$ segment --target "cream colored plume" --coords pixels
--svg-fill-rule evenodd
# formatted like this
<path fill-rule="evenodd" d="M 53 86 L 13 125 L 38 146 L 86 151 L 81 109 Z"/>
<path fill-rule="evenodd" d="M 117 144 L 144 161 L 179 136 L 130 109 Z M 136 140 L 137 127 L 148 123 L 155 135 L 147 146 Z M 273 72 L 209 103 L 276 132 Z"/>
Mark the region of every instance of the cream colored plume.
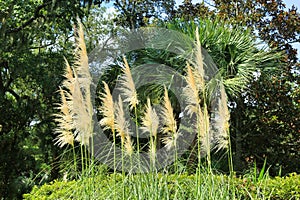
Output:
<path fill-rule="evenodd" d="M 145 132 L 149 132 L 150 136 L 150 143 L 149 150 L 150 156 L 152 163 L 155 163 L 156 150 L 157 134 L 159 126 L 159 118 L 154 108 L 152 108 L 151 103 L 149 98 L 147 98 L 147 103 L 143 118 L 142 119 L 142 123 L 143 127 L 141 129 Z"/>
<path fill-rule="evenodd" d="M 89 70 L 88 59 L 84 37 L 84 33 L 82 24 L 78 21 L 79 26 L 78 35 L 76 39 L 77 45 L 77 49 L 75 53 L 75 59 L 76 57 L 75 66 L 76 76 L 75 87 L 73 95 L 73 109 L 72 111 L 75 129 L 75 133 L 76 135 L 75 140 L 79 141 L 83 145 L 89 145 L 89 140 L 93 134 L 93 124 L 92 118 L 93 112 L 90 89 L 92 79 Z"/>
<path fill-rule="evenodd" d="M 192 115 L 195 113 L 197 114 L 199 112 L 200 108 L 200 104 L 201 100 L 199 96 L 199 92 L 200 92 L 197 86 L 193 71 L 189 63 L 187 63 L 186 73 L 186 78 L 187 86 L 183 89 L 183 93 L 186 99 L 187 107 L 184 109 L 188 112 L 186 113 L 191 116 Z"/>
<path fill-rule="evenodd" d="M 114 106 L 115 108 L 115 129 L 118 134 L 116 135 L 119 136 L 121 138 L 121 142 L 123 146 L 124 144 L 125 152 L 129 155 L 131 155 L 133 152 L 133 144 L 131 140 L 130 132 L 129 128 L 129 124 L 125 117 L 123 106 L 123 103 L 121 97 L 119 95 L 118 102 L 116 102 Z"/>
<path fill-rule="evenodd" d="M 169 100 L 168 91 L 165 86 L 164 88 L 164 98 L 162 112 L 162 120 L 163 124 L 162 131 L 165 135 L 162 139 L 162 141 L 166 146 L 167 149 L 170 149 L 172 147 L 176 147 L 177 138 L 179 137 L 179 132 L 177 132 L 177 123 L 174 114 L 170 99 Z"/>
<path fill-rule="evenodd" d="M 202 145 L 206 150 L 210 148 L 209 120 L 209 117 L 205 99 L 203 99 L 203 103 L 201 101 L 200 95 L 205 98 L 205 88 L 204 73 L 202 57 L 201 48 L 199 37 L 198 28 L 196 31 L 196 44 L 195 61 L 192 68 L 188 62 L 186 68 L 186 82 L 187 84 L 183 90 L 183 94 L 185 98 L 187 105 L 185 110 L 189 116 L 195 115 L 196 120 L 194 125 L 197 131 L 198 140 L 201 140 Z M 200 107 L 201 103 L 203 104 L 203 108 Z"/>
<path fill-rule="evenodd" d="M 170 99 L 169 100 L 168 91 L 165 86 L 164 88 L 164 97 L 162 113 L 162 118 L 164 126 L 162 129 L 163 133 L 175 133 L 177 129 L 177 122 L 176 122 L 173 110 Z"/>
<path fill-rule="evenodd" d="M 109 129 L 113 130 L 115 129 L 114 124 L 115 119 L 114 114 L 114 105 L 112 96 L 109 88 L 106 82 L 103 81 L 104 87 L 104 92 L 100 94 L 100 100 L 102 101 L 102 105 L 99 108 L 99 110 L 103 117 L 99 122 L 102 127 L 104 127 L 104 130 Z"/>
<path fill-rule="evenodd" d="M 120 79 L 120 82 L 122 86 L 121 92 L 122 91 L 125 97 L 124 102 L 128 102 L 130 106 L 130 109 L 136 108 L 137 104 L 139 103 L 137 94 L 135 86 L 131 73 L 130 68 L 127 61 L 125 57 L 123 57 L 124 64 L 124 68 L 122 70 L 123 73 Z"/>
<path fill-rule="evenodd" d="M 144 115 L 142 118 L 142 123 L 143 127 L 141 129 L 145 132 L 149 132 L 151 136 L 155 136 L 156 138 L 159 125 L 159 118 L 154 108 L 152 108 L 151 103 L 149 98 L 147 98 L 147 103 Z"/>
<path fill-rule="evenodd" d="M 75 61 L 73 69 L 66 60 L 66 68 L 64 76 L 66 78 L 62 84 L 63 90 L 62 88 L 60 92 L 62 100 L 62 104 L 66 105 L 73 121 L 68 123 L 70 123 L 74 132 L 74 136 L 75 140 L 80 142 L 82 146 L 83 145 L 89 145 L 89 139 L 92 137 L 93 131 L 92 117 L 93 113 L 90 90 L 91 82 L 91 78 L 89 70 L 88 61 L 88 57 L 87 55 L 82 24 L 79 21 L 79 29 L 77 33 L 76 43 L 77 47 L 75 53 Z M 58 123 L 58 129 L 64 130 L 63 123 Z M 61 105 L 60 107 L 61 113 L 54 116 L 59 117 L 59 115 L 65 115 Z M 62 141 L 61 135 L 58 135 L 58 141 Z"/>
<path fill-rule="evenodd" d="M 230 118 L 230 113 L 227 104 L 227 97 L 224 86 L 221 82 L 220 89 L 220 98 L 218 104 L 218 112 L 217 110 L 218 119 L 216 122 L 217 132 L 216 136 L 217 146 L 216 144 L 217 151 L 222 150 L 220 149 L 228 148 L 229 138 L 230 137 L 229 132 L 229 126 L 230 126 L 229 122 Z"/>
<path fill-rule="evenodd" d="M 204 66 L 202 54 L 201 45 L 199 35 L 198 27 L 197 26 L 195 34 L 196 36 L 196 48 L 195 52 L 194 59 L 195 60 L 193 64 L 194 65 L 193 72 L 195 78 L 196 84 L 198 91 L 203 91 L 205 86 L 204 74 L 205 74 L 204 70 Z"/>
<path fill-rule="evenodd" d="M 201 140 L 203 147 L 207 152 L 211 150 L 211 144 L 210 146 L 211 140 L 211 136 L 209 127 L 210 125 L 210 120 L 208 112 L 206 103 L 205 102 L 202 111 L 200 115 L 200 121 L 202 122 L 199 122 L 198 126 L 201 126 L 199 127 L 201 138 Z M 204 116 L 201 116 L 202 114 Z"/>
<path fill-rule="evenodd" d="M 56 114 L 53 116 L 56 116 L 55 120 L 57 123 L 57 128 L 55 129 L 55 133 L 58 134 L 56 138 L 56 140 L 55 144 L 56 144 L 60 147 L 62 147 L 67 144 L 74 145 L 74 136 L 72 131 L 74 127 L 73 128 L 72 117 L 69 108 L 66 96 L 64 91 L 61 87 L 59 90 L 61 98 L 61 102 L 57 108 L 59 111 L 60 109 L 60 114 Z"/>

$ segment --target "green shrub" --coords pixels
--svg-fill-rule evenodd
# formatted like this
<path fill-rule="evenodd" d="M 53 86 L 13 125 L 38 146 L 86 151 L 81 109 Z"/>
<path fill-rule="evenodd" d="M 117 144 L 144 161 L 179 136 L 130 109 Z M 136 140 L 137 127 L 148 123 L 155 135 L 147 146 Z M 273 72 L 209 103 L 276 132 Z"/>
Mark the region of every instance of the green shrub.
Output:
<path fill-rule="evenodd" d="M 271 197 L 271 199 L 283 199 L 281 200 L 290 199 L 300 199 L 300 175 L 298 175 L 294 173 L 293 173 L 288 176 L 284 177 L 285 178 L 275 177 L 274 179 L 270 179 L 266 182 L 268 182 L 268 187 L 266 191 L 265 190 L 266 195 L 270 195 Z"/>
<path fill-rule="evenodd" d="M 293 173 L 288 176 L 284 177 L 265 178 L 257 182 L 253 182 L 252 178 L 233 178 L 232 180 L 237 190 L 237 192 L 242 199 L 263 199 L 280 200 L 284 200 L 288 199 L 292 200 L 300 199 L 300 175 Z"/>
<path fill-rule="evenodd" d="M 30 194 L 25 194 L 23 195 L 24 199 L 29 200 L 41 199 L 39 200 L 47 199 L 60 199 L 68 194 L 71 199 L 72 197 L 70 190 L 76 185 L 76 181 L 56 181 L 58 180 L 51 182 L 48 184 L 44 184 L 44 185 L 40 187 L 34 186 Z"/>
<path fill-rule="evenodd" d="M 265 178 L 259 181 L 255 182 L 250 178 L 241 178 L 235 177 L 231 178 L 224 175 L 211 175 L 203 173 L 200 177 L 198 185 L 196 175 L 176 174 L 166 175 L 168 174 L 143 174 L 122 176 L 121 174 L 113 175 L 103 175 L 76 181 L 55 181 L 44 185 L 39 188 L 35 186 L 30 194 L 24 194 L 25 200 L 42 199 L 110 199 L 149 199 L 153 198 L 152 192 L 155 191 L 155 197 L 162 199 L 207 199 L 209 194 L 209 199 L 259 199 L 282 200 L 290 199 L 295 200 L 300 199 L 300 175 L 292 174 L 286 177 Z M 198 190 L 204 193 L 199 196 L 196 191 Z M 139 198 L 135 195 L 139 192 Z M 116 179 L 116 184 L 113 183 Z"/>

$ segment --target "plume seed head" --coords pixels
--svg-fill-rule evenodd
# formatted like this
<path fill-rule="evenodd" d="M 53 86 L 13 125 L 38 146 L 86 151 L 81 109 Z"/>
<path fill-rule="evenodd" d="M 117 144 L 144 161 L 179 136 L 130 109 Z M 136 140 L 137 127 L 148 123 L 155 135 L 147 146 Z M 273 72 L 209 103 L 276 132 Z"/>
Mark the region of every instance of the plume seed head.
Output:
<path fill-rule="evenodd" d="M 125 138 L 126 138 L 125 145 L 124 144 L 125 152 L 130 156 L 133 154 L 134 150 L 133 144 L 131 140 L 131 137 L 128 133 Z"/>
<path fill-rule="evenodd" d="M 149 132 L 152 136 L 156 137 L 159 125 L 159 118 L 154 108 L 152 108 L 151 103 L 149 98 L 147 98 L 147 103 L 144 115 L 142 118 L 142 126 L 143 124 L 142 130 L 146 131 L 144 132 Z"/>
<path fill-rule="evenodd" d="M 115 103 L 115 129 L 118 134 L 116 135 L 119 136 L 121 138 L 121 142 L 123 146 L 124 144 L 125 152 L 129 155 L 131 155 L 132 154 L 134 149 L 133 146 L 133 142 L 132 144 L 129 128 L 129 124 L 125 117 L 123 106 L 123 104 L 121 96 L 118 97 L 118 101 L 119 102 Z"/>
<path fill-rule="evenodd" d="M 57 125 L 57 129 L 56 127 L 55 132 L 57 135 L 55 140 L 57 141 L 54 143 L 60 147 L 62 147 L 67 144 L 74 145 L 74 136 L 72 131 L 73 127 L 72 118 L 69 107 L 70 107 L 68 103 L 67 99 L 65 95 L 65 92 L 60 86 L 59 91 L 61 98 L 61 102 L 57 108 L 60 112 L 59 114 L 55 114 L 56 117 L 55 120 L 58 124 Z"/>
<path fill-rule="evenodd" d="M 187 105 L 188 106 L 184 109 L 187 110 L 187 115 L 191 115 L 194 113 L 198 113 L 199 111 L 199 106 L 200 102 L 199 93 L 200 92 L 197 86 L 195 79 L 194 74 L 191 67 L 189 63 L 187 63 L 186 70 L 186 80 L 187 84 L 183 90 L 183 93 L 186 99 Z"/>
<path fill-rule="evenodd" d="M 117 132 L 118 133 L 117 136 L 120 136 L 122 144 L 125 144 L 125 139 L 126 135 L 128 132 L 128 123 L 125 118 L 124 113 L 123 105 L 121 96 L 118 97 L 118 102 L 114 104 L 115 110 L 115 129 Z"/>
<path fill-rule="evenodd" d="M 204 76 L 204 67 L 202 53 L 200 40 L 199 35 L 199 31 L 197 26 L 196 28 L 196 33 L 195 31 L 196 39 L 196 44 L 195 61 L 194 72 L 194 76 L 196 79 L 197 87 L 199 91 L 204 90 L 205 83 Z"/>
<path fill-rule="evenodd" d="M 221 82 L 220 89 L 220 96 L 218 104 L 218 109 L 217 113 L 219 117 L 219 120 L 217 120 L 217 125 L 216 123 L 217 129 L 216 139 L 217 141 L 217 151 L 221 150 L 222 149 L 228 148 L 229 142 L 229 136 L 230 138 L 229 132 L 230 123 L 229 125 L 230 116 L 230 113 L 227 104 L 227 97 L 224 86 Z"/>
<path fill-rule="evenodd" d="M 103 117 L 100 121 L 100 125 L 104 127 L 105 130 L 108 129 L 114 130 L 114 125 L 115 121 L 114 116 L 114 105 L 112 96 L 109 88 L 106 82 L 103 81 L 102 83 L 104 84 L 104 92 L 102 93 L 100 98 L 102 102 L 102 106 L 99 109 Z"/>
<path fill-rule="evenodd" d="M 130 109 L 136 108 L 139 102 L 137 93 L 129 65 L 125 57 L 123 57 L 124 64 L 124 68 L 122 70 L 123 74 L 121 77 L 120 82 L 122 86 L 121 92 L 122 91 L 125 97 L 124 102 L 128 102 L 130 106 Z"/>
<path fill-rule="evenodd" d="M 76 42 L 77 48 L 75 52 L 75 59 L 74 68 L 70 66 L 66 59 L 66 67 L 64 75 L 65 79 L 62 84 L 62 86 L 65 90 L 60 92 L 62 103 L 60 108 L 64 117 L 60 117 L 59 114 L 56 115 L 57 119 L 56 119 L 59 123 L 56 131 L 61 133 L 61 138 L 68 137 L 68 141 L 71 141 L 71 135 L 69 130 L 70 128 L 74 129 L 73 137 L 83 145 L 89 145 L 89 139 L 93 133 L 93 125 L 92 118 L 93 112 L 90 92 L 91 78 L 89 71 L 88 60 L 85 44 L 82 24 L 79 21 L 79 30 L 77 33 L 78 37 L 76 38 Z M 62 145 L 64 140 L 59 140 L 58 144 Z"/>
<path fill-rule="evenodd" d="M 174 115 L 172 106 L 168 95 L 168 91 L 165 86 L 164 89 L 164 96 L 162 112 L 162 119 L 163 123 L 162 132 L 166 135 L 162 138 L 162 142 L 166 145 L 167 150 L 172 149 L 170 148 L 174 146 L 176 147 L 177 138 L 178 138 L 180 134 L 177 130 L 177 123 Z"/>
<path fill-rule="evenodd" d="M 169 100 L 168 91 L 165 86 L 164 88 L 164 96 L 163 105 L 162 114 L 162 118 L 164 125 L 164 126 L 162 129 L 163 133 L 169 133 L 167 132 L 174 133 L 175 133 L 177 129 L 177 125 L 173 110 L 170 99 Z"/>

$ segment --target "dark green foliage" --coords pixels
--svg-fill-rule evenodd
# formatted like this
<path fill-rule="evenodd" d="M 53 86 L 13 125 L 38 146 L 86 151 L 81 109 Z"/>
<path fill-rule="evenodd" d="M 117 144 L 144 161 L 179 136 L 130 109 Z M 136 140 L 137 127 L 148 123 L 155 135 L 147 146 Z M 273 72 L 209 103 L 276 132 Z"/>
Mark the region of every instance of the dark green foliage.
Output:
<path fill-rule="evenodd" d="M 22 193 L 29 191 L 34 184 L 41 184 L 53 178 L 58 178 L 58 155 L 62 153 L 58 148 L 53 145 L 54 136 L 53 131 L 55 125 L 52 120 L 54 111 L 52 106 L 58 99 L 57 92 L 58 86 L 63 77 L 61 75 L 64 68 L 64 61 L 63 57 L 69 57 L 72 50 L 72 44 L 70 38 L 76 17 L 82 18 L 85 14 L 84 10 L 80 5 L 80 1 L 75 0 L 67 1 L 54 1 L 50 0 L 38 1 L 29 0 L 23 1 L 1 0 L 0 3 L 0 124 L 1 128 L 0 133 L 0 197 L 11 199 L 20 198 Z"/>
<path fill-rule="evenodd" d="M 282 64 L 276 67 L 276 70 L 261 71 L 262 76 L 257 80 L 253 80 L 250 86 L 250 91 L 231 100 L 236 107 L 232 110 L 231 129 L 233 148 L 235 155 L 235 160 L 236 170 L 241 171 L 247 168 L 247 165 L 256 160 L 258 166 L 262 167 L 265 157 L 267 157 L 268 161 L 267 165 L 271 167 L 270 171 L 274 176 L 282 169 L 281 173 L 299 172 L 299 132 L 300 126 L 299 121 L 299 92 L 298 88 L 300 83 L 299 70 L 299 55 L 293 44 L 299 44 L 300 40 L 300 14 L 298 8 L 294 6 L 289 8 L 284 4 L 282 0 L 274 1 L 258 0 L 254 1 L 246 0 L 239 0 L 235 1 L 225 0 L 212 0 L 211 4 L 215 9 L 213 13 L 207 12 L 207 5 L 197 4 L 191 4 L 191 1 L 185 1 L 185 5 L 177 12 L 177 16 L 194 20 L 198 20 L 204 18 L 214 19 L 219 18 L 223 19 L 233 26 L 242 27 L 247 27 L 271 48 L 276 47 L 276 51 L 280 51 L 284 53 L 284 57 L 281 57 Z M 223 48 L 221 53 L 225 52 Z"/>
<path fill-rule="evenodd" d="M 240 124 L 239 132 L 242 133 L 242 150 L 245 161 L 250 165 L 255 159 L 259 167 L 261 167 L 266 157 L 267 159 L 268 166 L 271 166 L 270 171 L 271 175 L 277 175 L 280 171 L 283 175 L 292 172 L 299 172 L 300 154 L 299 148 L 300 144 L 299 137 L 300 117 L 299 100 L 299 93 L 293 82 L 286 80 L 279 75 L 273 74 L 272 76 L 262 75 L 258 80 L 252 83 L 252 90 L 247 93 L 248 100 L 250 101 L 239 104 L 243 107 L 244 112 L 240 115 L 236 111 L 232 112 L 234 117 L 239 117 Z"/>
<path fill-rule="evenodd" d="M 175 0 L 155 0 L 157 1 L 149 0 L 142 1 L 130 0 L 128 1 L 114 0 L 114 6 L 120 12 L 115 20 L 117 24 L 122 26 L 132 28 L 130 29 L 139 28 L 151 24 L 153 20 L 166 20 L 171 18 L 174 13 Z M 161 17 L 164 15 L 166 17 Z"/>

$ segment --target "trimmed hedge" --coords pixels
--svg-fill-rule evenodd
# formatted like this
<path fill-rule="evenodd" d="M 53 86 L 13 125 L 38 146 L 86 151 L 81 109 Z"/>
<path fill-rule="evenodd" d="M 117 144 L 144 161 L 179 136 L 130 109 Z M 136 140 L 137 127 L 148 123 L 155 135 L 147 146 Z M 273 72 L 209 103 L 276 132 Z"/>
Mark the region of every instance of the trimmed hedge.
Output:
<path fill-rule="evenodd" d="M 54 181 L 39 187 L 35 186 L 30 193 L 23 196 L 25 200 L 46 199 L 77 199 L 85 193 L 88 198 L 90 195 L 90 191 L 93 191 L 92 197 L 98 199 L 104 199 L 114 191 L 119 195 L 118 199 L 121 199 L 122 190 L 129 193 L 134 189 L 135 180 L 145 180 L 145 186 L 141 187 L 147 187 L 150 176 L 157 178 L 162 184 L 160 190 L 161 193 L 168 192 L 170 200 L 174 198 L 172 195 L 180 188 L 180 197 L 184 197 L 186 199 L 193 199 L 196 186 L 196 179 L 195 175 L 161 175 L 163 174 L 153 175 L 146 174 L 140 175 L 135 175 L 130 178 L 126 176 L 122 178 L 122 177 L 119 173 L 116 177 L 117 187 L 113 188 L 114 182 L 114 175 L 98 176 L 93 179 L 90 178 L 76 181 Z M 230 196 L 229 199 L 251 199 L 292 200 L 296 200 L 300 199 L 300 175 L 294 174 L 285 177 L 265 178 L 262 180 L 254 182 L 249 178 L 240 178 L 236 177 L 230 178 L 224 175 L 213 175 L 209 176 L 205 175 L 201 175 L 204 181 L 200 184 L 208 184 L 207 181 L 211 184 L 213 183 L 215 189 L 223 187 L 229 187 Z"/>
<path fill-rule="evenodd" d="M 234 178 L 234 184 L 237 188 L 240 194 L 246 199 L 251 199 L 251 197 L 255 199 L 259 199 L 284 200 L 300 200 L 300 175 L 293 173 L 285 177 L 266 178 L 262 180 L 255 183 L 250 178 L 246 179 Z"/>

